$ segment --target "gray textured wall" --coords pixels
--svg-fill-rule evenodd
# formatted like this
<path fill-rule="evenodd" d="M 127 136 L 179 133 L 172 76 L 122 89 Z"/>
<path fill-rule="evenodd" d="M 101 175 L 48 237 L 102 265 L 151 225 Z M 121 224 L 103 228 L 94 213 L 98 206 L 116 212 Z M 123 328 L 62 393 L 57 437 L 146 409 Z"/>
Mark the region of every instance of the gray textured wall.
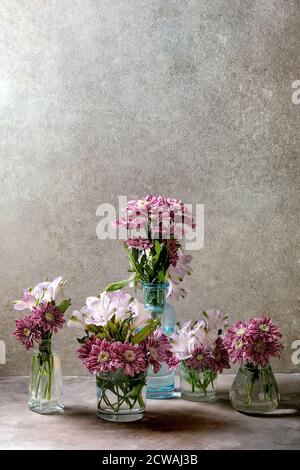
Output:
<path fill-rule="evenodd" d="M 300 367 L 291 364 L 291 341 L 300 338 L 296 222 L 299 205 L 299 155 L 300 105 L 291 104 L 292 81 L 300 78 L 300 0 L 0 0 L 0 116 L 1 120 L 0 281 L 0 338 L 7 344 L 7 365 L 0 367 L 0 374 L 27 374 L 29 355 L 9 336 L 18 314 L 11 309 L 11 300 L 19 297 L 23 287 L 62 273 L 69 281 L 64 292 L 73 298 L 73 308 L 81 307 L 86 296 L 96 293 L 109 282 L 123 276 L 127 267 L 120 241 L 97 241 L 95 230 L 97 222 L 96 209 L 101 202 L 117 203 L 118 194 L 131 196 L 149 192 L 178 197 L 188 202 L 205 204 L 205 249 L 194 254 L 194 273 L 187 286 L 193 291 L 188 299 L 177 304 L 178 318 L 188 318 L 204 307 L 219 307 L 231 313 L 232 321 L 255 313 L 270 314 L 279 322 L 286 336 L 287 349 L 277 369 L 295 371 Z M 73 353 L 76 346 L 73 332 L 63 331 L 59 341 L 65 374 L 84 373 Z"/>

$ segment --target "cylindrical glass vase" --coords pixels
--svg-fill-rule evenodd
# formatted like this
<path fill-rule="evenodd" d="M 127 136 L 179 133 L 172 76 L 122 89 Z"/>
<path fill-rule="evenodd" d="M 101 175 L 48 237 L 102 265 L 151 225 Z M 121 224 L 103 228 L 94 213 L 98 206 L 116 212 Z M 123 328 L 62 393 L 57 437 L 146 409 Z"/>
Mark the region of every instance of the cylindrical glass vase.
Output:
<path fill-rule="evenodd" d="M 168 283 L 141 283 L 144 295 L 144 305 L 146 310 L 149 311 L 153 319 L 159 319 L 161 324 L 161 328 L 166 335 L 171 335 L 175 330 L 176 319 L 175 310 L 170 304 L 166 304 L 165 298 L 168 287 Z M 161 399 L 170 398 L 174 395 L 175 385 L 175 375 L 174 371 L 169 371 L 167 364 L 163 363 L 158 373 L 154 373 L 152 367 L 149 367 L 147 383 L 147 398 L 154 399 Z"/>
<path fill-rule="evenodd" d="M 270 364 L 266 367 L 254 366 L 250 364 L 245 364 L 240 366 L 240 367 L 232 385 L 230 393 L 230 399 L 233 407 L 238 411 L 250 414 L 264 414 L 272 411 L 276 409 L 279 403 L 280 397 L 277 383 Z"/>
<path fill-rule="evenodd" d="M 104 420 L 118 422 L 130 422 L 139 420 L 143 418 L 145 410 L 146 388 L 146 383 L 147 373 L 143 372 L 133 377 L 125 375 L 123 369 L 119 369 L 115 372 L 99 372 L 96 376 L 97 403 L 98 411 L 98 416 Z"/>
<path fill-rule="evenodd" d="M 28 406 L 30 410 L 42 414 L 48 414 L 59 413 L 63 411 L 63 385 L 60 359 L 53 347 L 50 340 L 41 340 L 37 349 L 33 350 L 31 364 L 29 384 L 29 393 Z"/>
<path fill-rule="evenodd" d="M 216 399 L 216 385 L 217 373 L 212 370 L 207 368 L 203 370 L 189 367 L 182 362 L 180 368 L 180 381 L 181 397 L 186 400 L 191 401 L 200 401 L 211 402 Z"/>

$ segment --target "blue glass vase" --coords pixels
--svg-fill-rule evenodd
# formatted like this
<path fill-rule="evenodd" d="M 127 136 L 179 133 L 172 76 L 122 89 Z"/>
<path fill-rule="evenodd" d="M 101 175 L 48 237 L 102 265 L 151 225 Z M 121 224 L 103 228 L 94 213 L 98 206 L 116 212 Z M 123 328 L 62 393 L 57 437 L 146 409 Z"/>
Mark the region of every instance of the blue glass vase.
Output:
<path fill-rule="evenodd" d="M 159 319 L 163 330 L 165 334 L 170 335 L 175 331 L 176 317 L 175 310 L 172 305 L 165 302 L 168 283 L 141 283 L 144 295 L 144 305 L 146 310 L 150 312 L 153 319 Z M 161 399 L 170 398 L 173 396 L 175 387 L 175 372 L 168 370 L 167 364 L 163 363 L 159 372 L 155 374 L 151 368 L 149 368 L 147 380 L 147 398 L 152 399 Z"/>

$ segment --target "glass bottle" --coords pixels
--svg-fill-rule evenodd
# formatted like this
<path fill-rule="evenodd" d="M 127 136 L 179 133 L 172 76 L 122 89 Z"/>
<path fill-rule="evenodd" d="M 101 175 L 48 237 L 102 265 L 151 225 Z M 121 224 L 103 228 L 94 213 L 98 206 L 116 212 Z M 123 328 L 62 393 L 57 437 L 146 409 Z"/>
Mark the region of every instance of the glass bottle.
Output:
<path fill-rule="evenodd" d="M 59 413 L 63 411 L 63 385 L 60 359 L 54 348 L 50 340 L 41 340 L 37 347 L 39 348 L 33 350 L 31 364 L 29 387 L 29 394 L 28 405 L 30 410 L 42 414 L 48 414 Z"/>
<path fill-rule="evenodd" d="M 159 319 L 164 333 L 169 336 L 175 331 L 176 317 L 175 310 L 172 305 L 165 302 L 168 283 L 143 283 L 141 284 L 144 295 L 144 303 L 145 309 L 149 311 L 153 319 Z M 170 398 L 173 396 L 175 387 L 175 375 L 174 371 L 169 371 L 167 364 L 163 363 L 160 371 L 155 375 L 151 367 L 149 369 L 147 383 L 147 398 L 159 399 Z"/>

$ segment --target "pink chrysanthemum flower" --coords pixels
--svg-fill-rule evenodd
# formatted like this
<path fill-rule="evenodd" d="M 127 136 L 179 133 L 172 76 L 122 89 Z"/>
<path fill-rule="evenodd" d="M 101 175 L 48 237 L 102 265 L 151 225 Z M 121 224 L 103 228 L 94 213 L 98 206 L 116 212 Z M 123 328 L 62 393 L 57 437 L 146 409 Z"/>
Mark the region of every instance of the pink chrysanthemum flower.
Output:
<path fill-rule="evenodd" d="M 101 340 L 96 338 L 92 344 L 90 352 L 88 356 L 84 361 L 84 363 L 87 368 L 91 373 L 104 372 L 112 372 L 116 370 L 118 366 L 117 362 L 116 355 L 113 348 L 113 343 L 111 343 L 105 339 Z"/>
<path fill-rule="evenodd" d="M 170 260 L 171 264 L 175 267 L 179 258 L 179 243 L 174 239 L 170 239 L 166 241 L 166 245 Z"/>
<path fill-rule="evenodd" d="M 51 332 L 57 333 L 58 330 L 64 326 L 65 320 L 61 312 L 58 307 L 49 302 L 33 308 L 33 313 L 32 317 L 43 331 L 46 332 L 50 331 Z"/>
<path fill-rule="evenodd" d="M 211 365 L 212 369 L 216 372 L 222 373 L 224 368 L 225 369 L 229 369 L 230 367 L 229 359 L 229 355 L 227 350 L 221 337 L 218 337 L 215 343 L 215 346 L 212 352 L 213 359 Z"/>
<path fill-rule="evenodd" d="M 267 341 L 262 338 L 259 333 L 256 337 L 253 335 L 246 345 L 245 350 L 245 356 L 246 360 L 256 366 L 266 367 L 272 357 L 279 357 L 283 349 L 283 345 L 276 339 L 273 341 Z"/>
<path fill-rule="evenodd" d="M 190 358 L 186 360 L 186 365 L 191 368 L 196 369 L 202 369 L 211 368 L 212 362 L 212 355 L 211 351 L 208 347 L 200 346 L 194 350 L 193 354 Z"/>
<path fill-rule="evenodd" d="M 77 351 L 78 356 L 83 362 L 88 358 L 91 351 L 92 347 L 96 340 L 96 336 L 92 336 L 90 337 L 85 338 L 84 342 Z"/>
<path fill-rule="evenodd" d="M 132 239 L 130 239 L 126 240 L 125 243 L 129 248 L 135 248 L 143 250 L 147 249 L 152 247 L 154 245 L 147 239 L 143 239 L 140 237 Z"/>
<path fill-rule="evenodd" d="M 169 340 L 167 335 L 165 335 L 161 329 L 157 329 L 149 336 L 146 342 L 146 347 L 149 354 L 149 362 L 153 367 L 154 373 L 157 373 L 160 369 L 162 362 L 166 362 L 169 360 L 172 347 Z"/>
<path fill-rule="evenodd" d="M 174 356 L 171 352 L 170 354 L 168 354 L 166 362 L 168 366 L 169 370 L 173 370 L 177 368 L 180 365 L 181 361 L 178 357 Z"/>
<path fill-rule="evenodd" d="M 41 337 L 41 333 L 37 326 L 36 321 L 30 316 L 25 316 L 24 318 L 15 321 L 16 325 L 13 335 L 24 345 L 27 350 L 34 346 L 34 341 L 38 341 Z"/>
<path fill-rule="evenodd" d="M 113 346 L 114 350 L 118 363 L 118 367 L 122 367 L 126 375 L 133 377 L 141 372 L 145 372 L 148 368 L 148 364 L 145 351 L 143 347 L 137 344 L 115 342 Z"/>
<path fill-rule="evenodd" d="M 248 331 L 248 323 L 241 321 L 239 321 L 229 328 L 227 334 L 224 339 L 224 344 L 228 351 L 229 355 L 234 362 L 243 361 L 245 357 L 246 335 Z"/>
<path fill-rule="evenodd" d="M 271 342 L 282 337 L 282 335 L 279 331 L 278 325 L 275 325 L 271 318 L 263 317 L 257 317 L 252 319 L 251 319 L 248 325 L 248 331 L 247 335 L 250 336 L 255 335 L 259 335 L 264 341 Z"/>

